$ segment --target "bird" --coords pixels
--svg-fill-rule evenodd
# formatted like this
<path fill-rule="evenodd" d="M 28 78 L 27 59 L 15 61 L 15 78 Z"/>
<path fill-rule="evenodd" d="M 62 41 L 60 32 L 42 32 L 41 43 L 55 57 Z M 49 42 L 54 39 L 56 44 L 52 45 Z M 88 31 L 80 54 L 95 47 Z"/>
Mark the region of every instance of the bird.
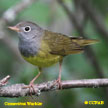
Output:
<path fill-rule="evenodd" d="M 32 89 L 34 85 L 34 81 L 39 77 L 42 72 L 42 69 L 46 67 L 53 66 L 51 65 L 58 63 L 59 61 L 59 73 L 58 78 L 56 81 L 57 85 L 58 83 L 59 88 L 62 88 L 61 81 L 61 75 L 63 58 L 66 56 L 73 54 L 77 54 L 82 52 L 84 51 L 84 47 L 88 45 L 94 44 L 95 43 L 99 41 L 96 39 L 86 39 L 82 37 L 68 36 L 64 34 L 60 33 L 58 33 L 44 29 L 35 23 L 34 23 L 30 21 L 23 21 L 21 22 L 20 22 L 14 26 L 9 26 L 8 28 L 12 30 L 17 32 L 18 33 L 19 41 L 19 45 L 18 43 L 19 50 L 21 54 L 24 59 L 25 60 L 30 63 L 38 67 L 39 71 L 39 72 L 30 82 L 28 86 L 29 88 L 31 87 Z"/>

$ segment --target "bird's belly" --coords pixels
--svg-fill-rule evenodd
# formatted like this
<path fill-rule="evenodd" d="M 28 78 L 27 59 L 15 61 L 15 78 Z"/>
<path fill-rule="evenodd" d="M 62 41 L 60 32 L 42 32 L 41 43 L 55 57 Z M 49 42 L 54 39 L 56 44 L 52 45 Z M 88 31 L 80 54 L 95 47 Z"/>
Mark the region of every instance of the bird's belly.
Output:
<path fill-rule="evenodd" d="M 60 56 L 49 54 L 45 54 L 44 56 L 42 55 L 38 55 L 31 57 L 24 57 L 24 59 L 32 64 L 37 66 L 40 67 L 47 67 L 52 65 L 56 63 L 62 59 L 62 57 Z"/>

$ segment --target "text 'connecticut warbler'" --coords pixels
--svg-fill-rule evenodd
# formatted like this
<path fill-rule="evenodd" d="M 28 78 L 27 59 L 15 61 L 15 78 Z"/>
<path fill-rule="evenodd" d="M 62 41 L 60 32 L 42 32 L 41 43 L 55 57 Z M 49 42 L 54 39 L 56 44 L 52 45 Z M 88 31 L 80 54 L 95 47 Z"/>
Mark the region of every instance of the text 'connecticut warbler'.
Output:
<path fill-rule="evenodd" d="M 81 37 L 70 37 L 60 33 L 56 33 L 51 31 L 46 30 L 42 28 L 36 24 L 28 21 L 23 21 L 25 22 L 21 22 L 14 26 L 8 28 L 17 32 L 18 32 L 19 36 L 19 49 L 24 59 L 34 65 L 38 66 L 39 70 L 39 72 L 37 76 L 30 82 L 29 87 L 33 87 L 34 82 L 39 76 L 41 72 L 42 68 L 51 66 L 52 65 L 58 62 L 59 62 L 60 67 L 59 68 L 59 75 L 57 80 L 56 81 L 59 85 L 60 88 L 61 86 L 61 67 L 62 61 L 64 57 L 71 54 L 75 54 L 83 52 L 85 46 L 88 45 L 93 44 L 97 42 L 98 42 L 98 40 L 92 39 L 85 39 Z"/>

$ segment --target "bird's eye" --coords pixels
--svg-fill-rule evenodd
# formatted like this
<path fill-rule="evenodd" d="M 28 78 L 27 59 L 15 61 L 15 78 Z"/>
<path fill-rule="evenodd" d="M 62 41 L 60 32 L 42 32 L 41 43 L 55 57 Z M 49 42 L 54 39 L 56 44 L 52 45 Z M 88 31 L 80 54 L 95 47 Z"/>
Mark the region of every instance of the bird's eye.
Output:
<path fill-rule="evenodd" d="M 31 31 L 31 27 L 30 26 L 26 26 L 24 29 L 25 32 L 27 32 Z"/>

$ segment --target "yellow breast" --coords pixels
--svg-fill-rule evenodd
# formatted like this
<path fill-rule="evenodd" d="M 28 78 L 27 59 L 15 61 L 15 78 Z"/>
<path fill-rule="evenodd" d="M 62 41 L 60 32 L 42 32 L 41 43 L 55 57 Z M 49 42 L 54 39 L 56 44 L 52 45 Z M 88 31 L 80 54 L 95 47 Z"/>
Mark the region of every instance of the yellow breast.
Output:
<path fill-rule="evenodd" d="M 24 57 L 24 59 L 32 64 L 37 66 L 40 67 L 47 67 L 52 65 L 56 63 L 60 60 L 61 60 L 61 57 L 59 56 L 48 54 L 46 54 L 41 52 L 37 55 L 32 57 Z"/>

